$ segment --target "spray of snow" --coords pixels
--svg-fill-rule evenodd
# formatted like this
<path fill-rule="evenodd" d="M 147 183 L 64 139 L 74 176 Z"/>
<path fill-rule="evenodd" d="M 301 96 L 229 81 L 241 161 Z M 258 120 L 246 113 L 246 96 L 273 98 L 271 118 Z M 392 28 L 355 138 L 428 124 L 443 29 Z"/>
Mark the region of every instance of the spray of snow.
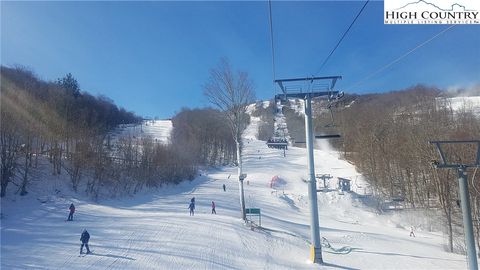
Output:
<path fill-rule="evenodd" d="M 470 84 L 472 85 L 465 86 L 461 86 L 457 85 L 448 87 L 447 90 L 451 95 L 458 97 L 465 97 L 480 96 L 480 84 Z"/>

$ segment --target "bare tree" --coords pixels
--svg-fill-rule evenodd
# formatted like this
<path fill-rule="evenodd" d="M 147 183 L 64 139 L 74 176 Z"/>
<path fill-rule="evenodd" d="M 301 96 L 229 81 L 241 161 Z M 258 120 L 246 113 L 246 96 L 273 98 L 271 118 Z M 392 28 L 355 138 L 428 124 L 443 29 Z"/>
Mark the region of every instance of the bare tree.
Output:
<path fill-rule="evenodd" d="M 0 163 L 1 186 L 0 197 L 4 197 L 6 194 L 6 189 L 11 179 L 14 175 L 14 172 L 17 166 L 17 160 L 19 156 L 19 150 L 21 146 L 21 142 L 18 133 L 18 128 L 15 120 L 12 114 L 7 113 L 5 109 L 6 106 L 2 103 L 6 100 L 5 95 L 3 95 L 1 100 L 2 102 L 1 111 L 1 115 L 2 127 L 0 130 Z"/>
<path fill-rule="evenodd" d="M 238 72 L 234 73 L 227 59 L 222 59 L 218 66 L 210 70 L 210 76 L 208 81 L 204 87 L 204 93 L 210 102 L 226 114 L 227 121 L 231 130 L 234 141 L 235 140 L 236 146 L 238 169 L 238 175 L 240 191 L 241 214 L 243 219 L 246 220 L 244 193 L 243 189 L 242 166 L 242 159 L 241 154 L 243 145 L 241 136 L 247 125 L 249 117 L 246 113 L 247 106 L 253 102 L 255 98 L 253 83 L 246 72 Z"/>

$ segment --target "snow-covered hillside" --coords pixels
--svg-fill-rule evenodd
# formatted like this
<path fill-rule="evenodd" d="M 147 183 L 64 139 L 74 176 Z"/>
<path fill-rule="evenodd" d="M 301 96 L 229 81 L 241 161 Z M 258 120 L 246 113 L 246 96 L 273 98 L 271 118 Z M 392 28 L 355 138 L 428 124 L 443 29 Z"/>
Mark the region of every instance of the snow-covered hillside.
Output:
<path fill-rule="evenodd" d="M 307 186 L 306 149 L 290 147 L 285 158 L 280 150 L 267 148 L 264 142 L 256 139 L 259 118 L 252 117 L 250 125 L 245 133 L 244 172 L 248 174 L 245 185 L 246 206 L 260 208 L 262 213 L 261 228 L 252 229 L 242 223 L 239 211 L 238 183 L 235 179 L 236 167 L 225 167 L 202 172 L 195 180 L 128 198 L 95 202 L 66 191 L 65 183 L 46 184 L 49 173 L 32 184 L 43 187 L 43 193 L 32 193 L 22 198 L 11 194 L 2 200 L 1 245 L 1 269 L 8 269 L 466 269 L 465 256 L 443 252 L 441 233 L 432 233 L 417 229 L 415 238 L 409 236 L 410 226 L 417 226 L 408 220 L 396 222 L 394 216 L 380 216 L 363 204 L 355 193 L 341 194 L 334 189 L 337 177 L 356 178 L 358 186 L 362 186 L 362 178 L 351 164 L 340 159 L 335 151 L 324 148 L 315 151 L 316 173 L 333 175 L 329 191 L 319 193 L 319 207 L 321 236 L 325 238 L 323 251 L 325 266 L 313 265 L 308 261 L 310 237 Z M 85 227 L 91 233 L 90 246 L 94 254 L 79 258 L 80 234 Z M 73 222 L 65 222 L 71 201 L 78 207 Z M 196 216 L 189 216 L 187 207 L 191 197 L 196 197 Z M 274 189 L 269 186 L 273 175 L 282 178 L 283 185 Z M 211 201 L 217 204 L 216 215 L 211 214 Z M 226 191 L 221 187 L 226 184 Z"/>
<path fill-rule="evenodd" d="M 464 111 L 468 111 L 480 116 L 480 96 L 467 96 L 469 97 L 465 97 L 443 98 L 437 98 L 437 106 L 445 107 L 449 108 L 455 112 Z"/>
<path fill-rule="evenodd" d="M 120 137 L 130 137 L 134 138 L 151 137 L 155 141 L 161 143 L 168 143 L 170 139 L 170 135 L 173 127 L 171 120 L 144 120 L 141 124 L 135 125 L 123 125 L 116 129 L 113 133 L 113 140 Z"/>

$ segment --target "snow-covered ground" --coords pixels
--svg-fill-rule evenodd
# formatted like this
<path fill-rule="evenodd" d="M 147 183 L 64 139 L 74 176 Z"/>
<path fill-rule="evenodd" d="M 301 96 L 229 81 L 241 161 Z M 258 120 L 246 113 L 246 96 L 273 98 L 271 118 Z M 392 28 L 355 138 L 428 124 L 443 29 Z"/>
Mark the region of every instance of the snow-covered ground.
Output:
<path fill-rule="evenodd" d="M 455 111 L 464 110 L 471 111 L 476 114 L 480 116 L 480 96 L 472 96 L 468 97 L 459 97 L 451 98 L 449 99 L 451 104 L 452 109 Z"/>
<path fill-rule="evenodd" d="M 390 216 L 380 216 L 362 203 L 355 193 L 340 194 L 335 190 L 319 193 L 319 207 L 321 234 L 329 242 L 323 249 L 325 265 L 319 266 L 308 262 L 310 237 L 307 186 L 306 149 L 290 147 L 285 158 L 281 150 L 270 149 L 255 137 L 259 119 L 252 117 L 251 124 L 245 132 L 244 169 L 248 176 L 245 182 L 246 207 L 260 208 L 262 213 L 261 228 L 251 229 L 242 222 L 239 211 L 238 183 L 235 179 L 236 167 L 225 167 L 204 172 L 193 181 L 122 199 L 106 200 L 96 203 L 66 190 L 66 181 L 47 179 L 49 175 L 33 183 L 40 191 L 21 198 L 10 193 L 1 202 L 1 269 L 466 269 L 465 256 L 443 252 L 441 233 L 433 233 L 417 230 L 415 238 L 409 236 L 409 225 L 407 221 L 397 222 Z M 362 179 L 352 164 L 339 159 L 336 152 L 323 145 L 321 150 L 315 150 L 316 173 L 333 175 L 329 186 L 333 189 L 337 177 L 356 178 L 358 186 L 362 186 Z M 94 254 L 79 258 L 80 234 L 85 227 L 91 233 L 90 246 Z M 73 222 L 65 222 L 71 201 L 78 207 Z M 196 197 L 196 216 L 189 216 L 187 207 L 191 197 Z M 284 184 L 274 189 L 270 188 L 270 180 L 277 174 Z M 210 205 L 213 200 L 217 206 L 217 215 L 212 215 Z M 221 188 L 226 184 L 226 192 Z"/>
<path fill-rule="evenodd" d="M 173 127 L 171 120 L 144 120 L 141 124 L 135 125 L 124 125 L 116 129 L 113 133 L 113 140 L 114 140 L 120 137 L 130 137 L 134 138 L 151 137 L 155 141 L 161 143 L 168 143 L 170 139 L 170 135 Z"/>
<path fill-rule="evenodd" d="M 466 97 L 461 96 L 463 97 L 445 98 L 437 98 L 437 106 L 442 106 L 447 107 L 454 111 L 455 112 L 464 111 L 468 111 L 473 113 L 476 115 L 480 116 L 480 96 L 464 96 Z"/>

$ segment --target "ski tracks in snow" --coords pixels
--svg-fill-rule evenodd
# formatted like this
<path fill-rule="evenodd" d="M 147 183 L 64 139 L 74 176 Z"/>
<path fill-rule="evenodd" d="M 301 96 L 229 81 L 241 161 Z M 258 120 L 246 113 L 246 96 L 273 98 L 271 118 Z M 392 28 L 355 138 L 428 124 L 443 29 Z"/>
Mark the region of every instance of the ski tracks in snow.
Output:
<path fill-rule="evenodd" d="M 219 226 L 213 219 L 206 224 L 202 224 L 208 228 L 205 232 L 206 236 L 210 238 L 210 243 L 199 250 L 200 252 L 200 260 L 198 261 L 198 265 L 195 265 L 194 269 L 197 269 L 203 267 L 206 269 L 227 269 L 231 268 L 235 265 L 241 265 L 244 263 L 234 262 L 238 259 L 236 254 L 229 248 L 225 248 L 225 241 L 231 233 L 231 228 L 226 228 L 223 226 Z M 237 237 L 233 238 L 235 239 L 230 239 L 230 241 L 236 242 L 241 240 Z"/>

